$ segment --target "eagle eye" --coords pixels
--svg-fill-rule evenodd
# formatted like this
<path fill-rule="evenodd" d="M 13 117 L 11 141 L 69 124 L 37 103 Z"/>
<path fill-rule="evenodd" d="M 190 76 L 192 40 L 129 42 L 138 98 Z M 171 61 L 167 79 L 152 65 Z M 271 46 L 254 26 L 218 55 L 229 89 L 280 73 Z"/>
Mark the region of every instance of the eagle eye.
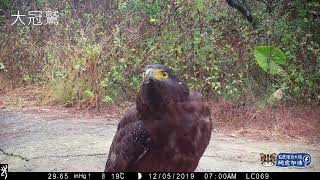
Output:
<path fill-rule="evenodd" d="M 162 77 L 167 78 L 168 76 L 167 72 L 163 71 L 161 73 Z"/>

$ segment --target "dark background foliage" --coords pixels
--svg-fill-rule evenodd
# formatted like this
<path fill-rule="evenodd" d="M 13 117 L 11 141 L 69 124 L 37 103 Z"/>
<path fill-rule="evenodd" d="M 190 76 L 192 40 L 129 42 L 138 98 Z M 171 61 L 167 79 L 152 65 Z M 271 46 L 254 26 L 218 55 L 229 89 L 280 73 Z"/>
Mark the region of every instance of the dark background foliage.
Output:
<path fill-rule="evenodd" d="M 40 95 L 42 99 L 73 106 L 88 102 L 97 106 L 103 103 L 133 101 L 141 80 L 141 74 L 147 64 L 154 63 L 166 64 L 175 70 L 180 77 L 191 87 L 209 98 L 221 98 L 243 104 L 269 105 L 279 101 L 287 102 L 320 103 L 320 57 L 319 53 L 320 35 L 320 3 L 316 0 L 284 0 L 280 1 L 264 0 L 180 0 L 170 1 L 112 0 L 108 1 L 92 0 L 0 0 L 0 91 L 7 91 L 13 88 L 28 85 L 35 85 L 44 88 Z M 255 58 L 255 49 L 259 46 L 269 46 L 278 48 L 285 54 L 286 62 L 280 65 L 282 73 L 272 74 L 260 68 Z M 55 10 L 59 12 L 59 25 L 26 26 L 18 23 L 11 25 L 18 10 L 22 15 L 34 10 Z"/>

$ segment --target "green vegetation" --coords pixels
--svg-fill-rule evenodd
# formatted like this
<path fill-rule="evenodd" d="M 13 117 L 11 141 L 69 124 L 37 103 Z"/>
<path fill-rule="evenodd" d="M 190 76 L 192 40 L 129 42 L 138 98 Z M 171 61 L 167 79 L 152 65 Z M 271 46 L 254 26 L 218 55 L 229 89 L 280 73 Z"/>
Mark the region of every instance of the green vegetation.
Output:
<path fill-rule="evenodd" d="M 281 69 L 282 68 L 278 65 L 285 64 L 285 62 L 286 58 L 283 52 L 278 48 L 271 46 L 259 46 L 255 48 L 255 57 L 258 64 L 265 72 L 268 72 L 273 75 L 278 74 L 280 73 Z"/>
<path fill-rule="evenodd" d="M 10 83 L 14 87 L 37 83 L 44 87 L 43 94 L 53 101 L 73 106 L 86 102 L 97 105 L 102 103 L 133 101 L 142 79 L 141 75 L 146 65 L 152 63 L 167 64 L 176 71 L 190 87 L 200 92 L 207 97 L 222 97 L 227 100 L 237 102 L 270 104 L 274 102 L 271 97 L 280 88 L 282 95 L 281 101 L 296 102 L 319 103 L 320 99 L 320 2 L 316 0 L 304 1 L 294 0 L 270 1 L 271 5 L 267 5 L 259 0 L 246 0 L 257 25 L 253 26 L 237 9 L 230 7 L 225 0 L 198 0 L 194 1 L 184 0 L 167 1 L 115 0 L 110 1 L 54 0 L 32 0 L 30 4 L 17 1 L 4 0 L 0 4 L 0 77 L 0 91 Z M 21 15 L 33 10 L 44 10 L 48 9 L 60 11 L 59 25 L 24 26 L 18 23 L 11 25 L 15 18 L 10 16 L 20 10 Z"/>

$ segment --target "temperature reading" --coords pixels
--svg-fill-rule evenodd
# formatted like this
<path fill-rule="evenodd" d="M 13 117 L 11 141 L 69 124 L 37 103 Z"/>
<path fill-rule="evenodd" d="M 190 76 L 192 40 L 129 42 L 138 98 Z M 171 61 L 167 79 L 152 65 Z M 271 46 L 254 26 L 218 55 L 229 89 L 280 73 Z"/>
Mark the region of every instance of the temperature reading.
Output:
<path fill-rule="evenodd" d="M 116 180 L 123 179 L 124 179 L 124 173 L 112 173 L 111 175 L 112 179 Z"/>

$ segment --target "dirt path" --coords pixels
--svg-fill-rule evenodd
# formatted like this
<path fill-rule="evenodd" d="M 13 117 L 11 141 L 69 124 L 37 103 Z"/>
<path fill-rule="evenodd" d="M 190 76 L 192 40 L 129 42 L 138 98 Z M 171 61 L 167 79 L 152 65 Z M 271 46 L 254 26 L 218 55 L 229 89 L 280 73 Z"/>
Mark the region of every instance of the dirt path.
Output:
<path fill-rule="evenodd" d="M 103 171 L 107 152 L 115 132 L 117 123 L 117 117 L 82 117 L 79 115 L 72 115 L 63 111 L 56 111 L 45 109 L 38 110 L 26 109 L 16 110 L 4 109 L 0 110 L 0 163 L 5 163 L 9 164 L 9 171 Z M 320 145 L 310 145 L 299 142 L 290 143 L 265 141 L 258 141 L 241 137 L 236 137 L 225 134 L 214 132 L 212 136 L 210 144 L 201 160 L 197 170 L 200 171 L 320 171 Z M 307 168 L 303 169 L 271 167 L 265 167 L 260 164 L 259 159 L 260 152 L 266 153 L 293 152 L 304 152 L 309 153 L 312 157 L 311 165 Z"/>

